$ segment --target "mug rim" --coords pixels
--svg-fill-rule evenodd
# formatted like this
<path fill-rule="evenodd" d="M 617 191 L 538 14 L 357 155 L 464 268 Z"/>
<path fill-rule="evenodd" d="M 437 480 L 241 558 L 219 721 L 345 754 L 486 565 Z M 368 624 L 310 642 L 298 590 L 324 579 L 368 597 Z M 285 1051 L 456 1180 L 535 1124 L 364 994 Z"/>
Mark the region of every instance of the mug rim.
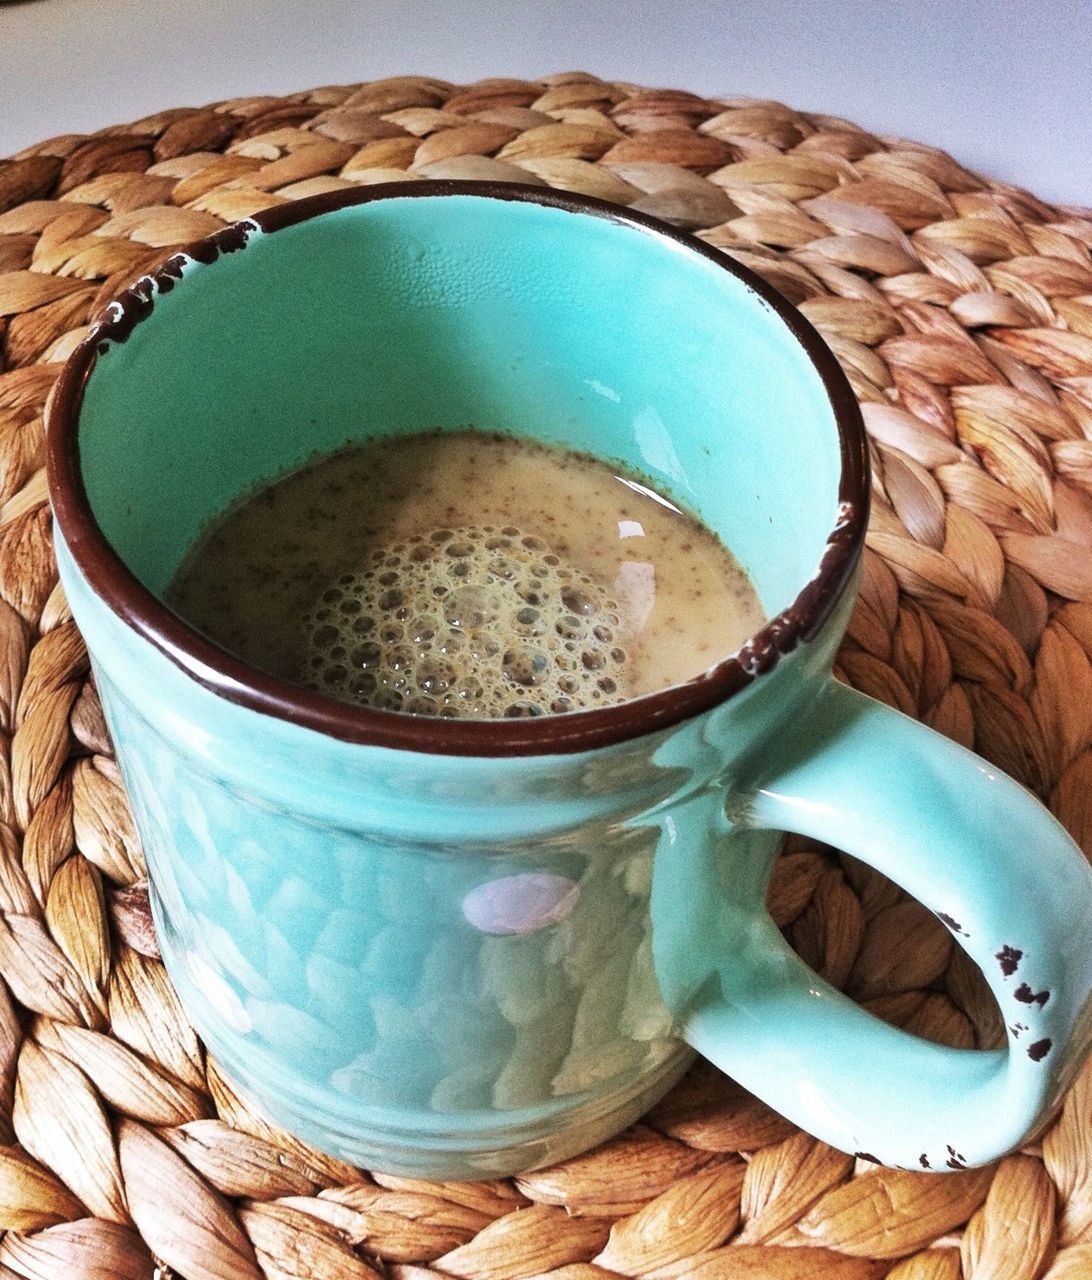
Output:
<path fill-rule="evenodd" d="M 440 755 L 496 757 L 571 754 L 617 744 L 669 728 L 721 705 L 775 667 L 780 657 L 818 635 L 850 581 L 863 549 L 870 502 L 870 471 L 863 417 L 847 378 L 829 347 L 797 308 L 758 275 L 701 240 L 651 216 L 587 196 L 520 183 L 432 180 L 397 182 L 329 192 L 273 206 L 185 246 L 117 296 L 67 359 L 46 407 L 48 488 L 56 522 L 75 564 L 95 594 L 123 622 L 199 684 L 228 701 L 346 742 Z M 186 259 L 207 266 L 224 253 L 244 250 L 253 230 L 268 234 L 345 208 L 385 199 L 446 197 L 452 195 L 532 203 L 625 225 L 667 240 L 727 271 L 773 310 L 818 373 L 833 413 L 841 450 L 837 516 L 815 573 L 792 601 L 735 651 L 688 681 L 609 707 L 528 718 L 483 720 L 422 716 L 367 708 L 340 702 L 263 672 L 231 654 L 181 618 L 138 580 L 107 540 L 94 515 L 82 477 L 78 429 L 84 389 L 108 340 L 121 342 L 152 313 L 155 295 L 179 284 Z"/>

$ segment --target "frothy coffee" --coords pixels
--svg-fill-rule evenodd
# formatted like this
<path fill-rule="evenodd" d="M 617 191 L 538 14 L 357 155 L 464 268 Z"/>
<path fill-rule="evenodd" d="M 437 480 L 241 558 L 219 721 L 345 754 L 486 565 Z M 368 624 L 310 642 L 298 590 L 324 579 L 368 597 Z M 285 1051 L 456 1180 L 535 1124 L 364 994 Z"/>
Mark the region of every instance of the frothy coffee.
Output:
<path fill-rule="evenodd" d="M 590 709 L 627 700 L 630 695 L 625 649 L 618 643 L 619 607 L 602 585 L 559 558 L 541 538 L 509 525 L 432 530 L 377 549 L 357 574 L 343 574 L 302 618 L 307 636 L 305 685 L 342 700 L 392 711 L 471 718 L 515 718 Z"/>
<path fill-rule="evenodd" d="M 251 494 L 212 525 L 184 561 L 166 596 L 171 607 L 225 648 L 265 671 L 345 702 L 410 714 L 487 719 L 558 714 L 613 705 L 693 678 L 736 649 L 765 622 L 754 588 L 728 551 L 708 529 L 643 483 L 593 458 L 514 438 L 460 431 L 375 440 L 325 456 Z"/>

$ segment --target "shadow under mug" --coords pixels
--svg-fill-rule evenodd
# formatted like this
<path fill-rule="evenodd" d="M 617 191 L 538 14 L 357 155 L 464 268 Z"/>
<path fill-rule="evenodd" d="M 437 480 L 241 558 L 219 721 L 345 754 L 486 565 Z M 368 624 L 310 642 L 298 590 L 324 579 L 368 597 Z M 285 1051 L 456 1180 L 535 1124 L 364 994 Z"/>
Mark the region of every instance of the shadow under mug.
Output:
<path fill-rule="evenodd" d="M 708 246 L 633 212 L 535 187 L 425 182 L 339 192 L 269 209 L 177 254 L 115 301 L 69 361 L 49 408 L 49 471 L 62 582 L 84 637 L 146 854 L 163 959 L 192 1020 L 226 1074 L 269 1116 L 316 1145 L 362 1166 L 444 1178 L 502 1175 L 569 1156 L 621 1130 L 668 1089 L 698 1050 L 795 1122 L 834 1145 L 894 1165 L 940 1170 L 987 1162 L 1024 1141 L 1055 1107 L 1088 1046 L 1092 981 L 1092 876 L 1080 852 L 1033 797 L 971 753 L 833 680 L 830 667 L 854 602 L 870 492 L 866 444 L 857 405 L 833 357 L 802 318 L 767 285 Z M 524 435 L 620 463 L 699 516 L 733 550 L 757 588 L 770 624 L 699 678 L 619 707 L 525 721 L 445 721 L 342 706 L 247 668 L 164 607 L 162 593 L 200 530 L 242 493 L 346 441 L 466 426 Z M 763 906 L 780 831 L 829 840 L 897 881 L 937 914 L 986 975 L 1007 1026 L 1007 1047 L 989 1052 L 940 1047 L 881 1024 L 819 978 L 788 948 Z"/>

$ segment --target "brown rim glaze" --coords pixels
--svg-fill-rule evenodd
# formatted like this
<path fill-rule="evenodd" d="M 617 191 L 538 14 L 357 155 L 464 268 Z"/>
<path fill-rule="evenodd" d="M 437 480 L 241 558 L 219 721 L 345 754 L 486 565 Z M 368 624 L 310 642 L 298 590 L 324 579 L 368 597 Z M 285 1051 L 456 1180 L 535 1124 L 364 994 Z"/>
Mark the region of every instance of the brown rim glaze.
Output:
<path fill-rule="evenodd" d="M 701 241 L 649 217 L 595 199 L 519 184 L 434 181 L 397 183 L 327 193 L 270 208 L 187 247 L 181 253 L 207 265 L 224 253 L 245 250 L 249 227 L 269 233 L 345 207 L 393 197 L 432 198 L 456 195 L 535 203 L 632 227 L 679 244 L 738 278 L 776 312 L 816 368 L 831 403 L 841 443 L 840 512 L 815 575 L 788 608 L 773 618 L 735 654 L 688 682 L 613 707 L 530 719 L 478 721 L 424 717 L 367 709 L 340 703 L 254 669 L 206 638 L 171 611 L 136 579 L 107 541 L 92 512 L 81 474 L 78 428 L 84 389 L 104 340 L 123 341 L 153 310 L 154 288 L 165 293 L 181 278 L 181 254 L 119 295 L 66 363 L 47 409 L 47 453 L 49 488 L 57 524 L 75 561 L 95 593 L 122 620 L 198 682 L 229 701 L 349 742 L 430 753 L 495 757 L 571 753 L 605 746 L 667 728 L 716 706 L 774 667 L 780 656 L 817 634 L 846 586 L 861 552 L 868 516 L 869 476 L 866 440 L 858 404 L 833 354 L 798 311 L 761 278 Z"/>

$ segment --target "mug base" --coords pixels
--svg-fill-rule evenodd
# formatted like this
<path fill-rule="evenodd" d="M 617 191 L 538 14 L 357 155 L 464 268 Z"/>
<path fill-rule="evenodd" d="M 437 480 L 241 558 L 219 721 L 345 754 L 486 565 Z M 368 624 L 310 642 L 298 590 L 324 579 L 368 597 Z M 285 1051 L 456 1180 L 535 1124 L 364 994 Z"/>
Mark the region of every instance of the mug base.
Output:
<path fill-rule="evenodd" d="M 384 1125 L 369 1125 L 363 1117 L 355 1122 L 316 1113 L 314 1108 L 286 1091 L 258 1092 L 251 1083 L 253 1072 L 238 1072 L 224 1055 L 211 1051 L 219 1072 L 251 1109 L 319 1150 L 358 1168 L 389 1175 L 436 1180 L 474 1181 L 515 1176 L 574 1157 L 609 1140 L 640 1118 L 683 1076 L 697 1055 L 685 1044 L 653 1073 L 560 1116 L 552 1114 L 545 1119 L 473 1131 L 450 1128 L 422 1131 L 419 1116 L 405 1114 L 404 1123 L 390 1122 L 393 1112 L 384 1112 Z M 449 1116 L 448 1122 L 473 1121 L 471 1116 Z"/>
<path fill-rule="evenodd" d="M 478 1180 L 513 1176 L 575 1156 L 615 1136 L 647 1111 L 682 1077 L 697 1055 L 690 1046 L 681 1040 L 650 1068 L 626 1074 L 575 1097 L 550 1099 L 540 1104 L 511 1110 L 435 1111 L 372 1105 L 341 1095 L 288 1071 L 274 1060 L 268 1049 L 216 1021 L 216 1013 L 174 945 L 175 935 L 157 913 L 157 931 L 164 962 L 186 1013 L 226 1082 L 253 1111 L 321 1151 L 360 1168 L 393 1175 L 441 1180 Z"/>

